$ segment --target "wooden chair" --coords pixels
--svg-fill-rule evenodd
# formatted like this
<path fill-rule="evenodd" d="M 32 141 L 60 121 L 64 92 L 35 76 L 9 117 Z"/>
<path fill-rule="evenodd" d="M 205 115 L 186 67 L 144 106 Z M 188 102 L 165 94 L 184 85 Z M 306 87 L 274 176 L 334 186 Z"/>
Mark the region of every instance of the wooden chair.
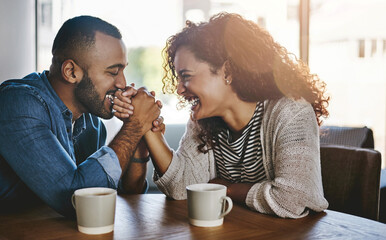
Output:
<path fill-rule="evenodd" d="M 381 164 L 381 154 L 377 151 L 369 149 L 332 145 L 325 145 L 320 148 L 322 177 L 325 198 L 329 201 L 329 209 L 375 220 L 379 219 L 379 192 Z"/>

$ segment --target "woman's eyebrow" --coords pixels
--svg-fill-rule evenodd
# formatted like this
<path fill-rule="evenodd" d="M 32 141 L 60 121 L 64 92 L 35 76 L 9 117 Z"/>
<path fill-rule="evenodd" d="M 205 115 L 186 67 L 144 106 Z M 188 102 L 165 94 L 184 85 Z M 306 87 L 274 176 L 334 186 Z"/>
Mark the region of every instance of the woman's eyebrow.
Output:
<path fill-rule="evenodd" d="M 183 69 L 182 69 L 178 71 L 178 74 L 181 75 L 186 72 L 193 72 L 191 70 Z"/>

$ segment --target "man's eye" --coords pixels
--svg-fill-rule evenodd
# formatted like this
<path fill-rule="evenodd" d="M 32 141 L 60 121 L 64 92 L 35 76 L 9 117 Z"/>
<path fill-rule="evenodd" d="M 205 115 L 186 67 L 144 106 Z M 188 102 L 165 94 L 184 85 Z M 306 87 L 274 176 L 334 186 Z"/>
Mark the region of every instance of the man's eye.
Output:
<path fill-rule="evenodd" d="M 117 76 L 118 74 L 118 72 L 109 72 L 109 74 L 113 76 Z"/>

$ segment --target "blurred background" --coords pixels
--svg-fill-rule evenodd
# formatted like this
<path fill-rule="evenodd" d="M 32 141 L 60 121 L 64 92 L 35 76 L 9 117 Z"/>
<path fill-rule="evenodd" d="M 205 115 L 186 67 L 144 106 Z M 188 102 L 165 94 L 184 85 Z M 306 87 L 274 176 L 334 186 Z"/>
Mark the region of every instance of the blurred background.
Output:
<path fill-rule="evenodd" d="M 20 78 L 33 71 L 40 72 L 49 68 L 51 61 L 51 48 L 54 37 L 63 22 L 72 17 L 79 15 L 91 15 L 99 17 L 115 25 L 120 29 L 128 51 L 129 64 L 125 71 L 127 82 L 141 86 L 145 85 L 148 89 L 156 91 L 157 97 L 163 101 L 164 105 L 162 112 L 166 124 L 186 123 L 189 116 L 188 110 L 176 110 L 177 97 L 162 93 L 162 63 L 161 52 L 167 38 L 182 29 L 187 18 L 194 22 L 207 21 L 213 14 L 223 11 L 238 13 L 267 29 L 276 41 L 309 64 L 311 71 L 319 75 L 327 84 L 327 90 L 331 99 L 329 109 L 330 117 L 324 121 L 325 125 L 360 127 L 366 126 L 372 129 L 374 133 L 375 148 L 385 156 L 386 126 L 386 0 L 378 0 L 229 0 L 103 0 L 0 0 L 0 32 L 1 36 L 0 53 L 0 82 L 10 78 Z M 109 130 L 109 140 L 121 126 L 119 120 L 113 119 L 105 122 Z"/>

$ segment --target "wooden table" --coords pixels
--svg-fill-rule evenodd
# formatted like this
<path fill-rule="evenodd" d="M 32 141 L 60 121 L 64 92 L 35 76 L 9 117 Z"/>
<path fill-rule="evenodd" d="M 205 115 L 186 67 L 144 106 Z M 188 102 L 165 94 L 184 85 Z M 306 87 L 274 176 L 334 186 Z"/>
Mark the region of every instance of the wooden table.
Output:
<path fill-rule="evenodd" d="M 117 204 L 115 226 L 114 232 L 101 235 L 88 235 L 78 232 L 75 220 L 64 218 L 46 206 L 40 207 L 16 214 L 0 214 L 0 239 L 107 239 L 214 239 L 345 239 L 359 239 L 363 240 L 378 239 L 386 239 L 386 224 L 350 215 L 328 210 L 324 212 L 310 215 L 304 218 L 295 220 L 289 219 L 283 219 L 254 212 L 240 206 L 235 205 L 230 214 L 226 216 L 222 226 L 210 228 L 203 228 L 191 226 L 188 222 L 187 213 L 187 202 L 170 200 L 162 194 L 146 194 L 142 195 L 122 195 L 117 197 Z"/>

